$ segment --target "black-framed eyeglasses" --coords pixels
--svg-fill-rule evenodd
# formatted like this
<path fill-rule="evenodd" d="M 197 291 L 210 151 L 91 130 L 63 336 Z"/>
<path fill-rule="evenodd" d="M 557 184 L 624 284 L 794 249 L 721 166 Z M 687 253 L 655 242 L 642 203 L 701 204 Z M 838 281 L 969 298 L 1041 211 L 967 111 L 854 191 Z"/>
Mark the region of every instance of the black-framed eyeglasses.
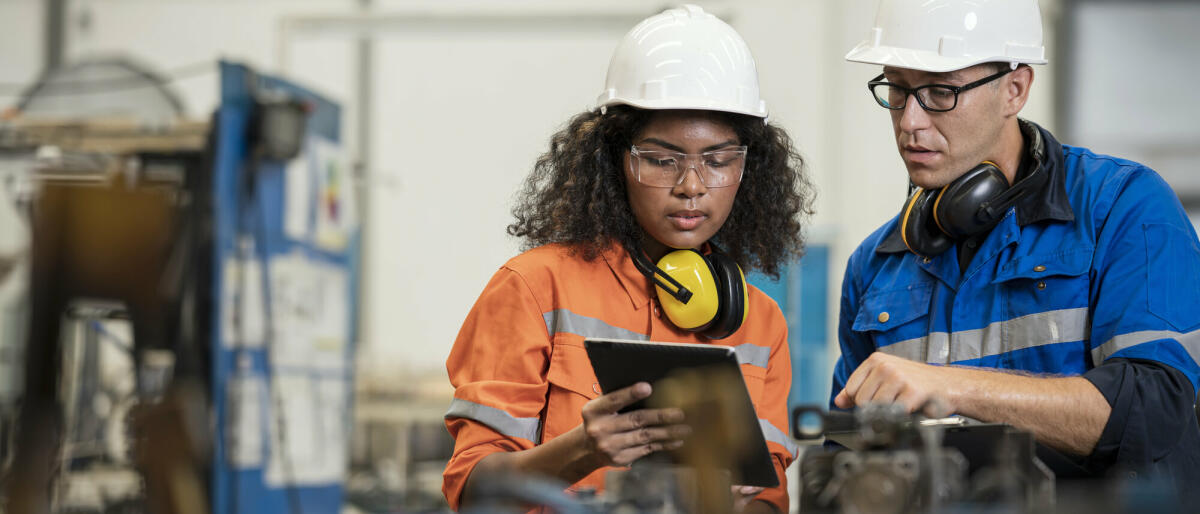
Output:
<path fill-rule="evenodd" d="M 988 83 L 1012 71 L 1011 67 L 1004 70 L 978 80 L 961 86 L 956 86 L 944 84 L 930 84 L 912 88 L 908 88 L 885 81 L 883 73 L 868 82 L 868 87 L 876 101 L 883 107 L 892 110 L 904 110 L 909 95 L 914 95 L 917 99 L 920 106 L 927 111 L 934 112 L 945 112 L 954 109 L 961 93 Z"/>

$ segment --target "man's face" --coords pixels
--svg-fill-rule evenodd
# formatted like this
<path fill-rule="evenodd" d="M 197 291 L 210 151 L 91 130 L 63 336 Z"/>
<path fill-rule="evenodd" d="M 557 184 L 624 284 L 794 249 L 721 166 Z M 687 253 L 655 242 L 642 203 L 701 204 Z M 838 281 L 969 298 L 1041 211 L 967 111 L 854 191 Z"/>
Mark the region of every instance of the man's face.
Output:
<path fill-rule="evenodd" d="M 928 112 L 921 107 L 915 96 L 908 96 L 904 109 L 890 111 L 898 148 L 913 183 L 923 188 L 930 189 L 944 186 L 984 160 L 994 160 L 1005 118 L 1002 112 L 1004 87 L 1010 75 L 1006 75 L 993 82 L 959 93 L 956 108 L 945 112 Z M 961 86 L 993 74 L 997 68 L 991 64 L 982 64 L 954 72 L 934 73 L 902 68 L 884 67 L 884 76 L 887 81 L 904 87 L 913 88 L 930 84 Z"/>

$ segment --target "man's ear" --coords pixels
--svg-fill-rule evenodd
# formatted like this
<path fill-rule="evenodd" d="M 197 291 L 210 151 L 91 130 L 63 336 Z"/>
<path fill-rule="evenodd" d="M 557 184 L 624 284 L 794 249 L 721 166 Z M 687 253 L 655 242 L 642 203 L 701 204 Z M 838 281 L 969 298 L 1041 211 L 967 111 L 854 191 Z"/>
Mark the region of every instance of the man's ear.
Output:
<path fill-rule="evenodd" d="M 1020 65 L 1007 76 L 1008 80 L 1005 83 L 1005 114 L 1011 116 L 1017 115 L 1023 108 L 1028 99 L 1029 94 L 1034 78 L 1034 72 L 1031 66 L 1022 64 Z"/>

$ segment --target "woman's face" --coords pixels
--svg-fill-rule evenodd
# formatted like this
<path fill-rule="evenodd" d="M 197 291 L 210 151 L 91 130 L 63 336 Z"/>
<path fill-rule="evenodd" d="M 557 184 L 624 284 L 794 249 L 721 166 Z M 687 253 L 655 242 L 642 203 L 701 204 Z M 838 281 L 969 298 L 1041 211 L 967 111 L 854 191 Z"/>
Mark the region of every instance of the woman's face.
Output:
<path fill-rule="evenodd" d="M 722 226 L 730 213 L 740 182 L 721 187 L 706 187 L 699 174 L 705 172 L 700 158 L 688 159 L 678 165 L 685 169 L 681 182 L 672 187 L 655 187 L 640 183 L 634 171 L 629 151 L 624 158 L 625 174 L 629 202 L 636 219 L 644 232 L 643 249 L 655 261 L 672 249 L 697 248 L 713 236 Z M 640 133 L 635 135 L 633 143 L 641 151 L 669 151 L 690 154 L 699 154 L 742 145 L 733 129 L 718 116 L 704 111 L 665 110 L 656 112 Z"/>

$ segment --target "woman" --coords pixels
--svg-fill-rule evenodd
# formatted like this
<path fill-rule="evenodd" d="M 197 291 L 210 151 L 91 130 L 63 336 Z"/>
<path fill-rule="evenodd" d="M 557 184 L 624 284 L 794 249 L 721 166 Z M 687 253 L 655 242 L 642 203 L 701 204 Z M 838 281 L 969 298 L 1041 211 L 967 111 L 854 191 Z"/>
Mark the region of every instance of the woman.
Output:
<path fill-rule="evenodd" d="M 772 489 L 736 488 L 739 511 L 788 512 L 784 470 L 792 460 L 786 406 L 791 377 L 784 319 L 774 301 L 753 287 L 748 289 L 744 316 L 722 330 L 710 328 L 693 332 L 677 326 L 664 314 L 651 279 L 631 258 L 642 252 L 653 263 L 675 249 L 692 249 L 717 255 L 716 242 L 731 261 L 777 276 L 781 266 L 802 252 L 801 221 L 809 212 L 812 191 L 802 173 L 802 163 L 782 129 L 765 123 L 766 105 L 758 99 L 757 73 L 745 43 L 731 27 L 690 5 L 647 18 L 627 35 L 615 52 L 597 110 L 578 115 L 552 139 L 549 151 L 538 160 L 514 211 L 516 220 L 507 230 L 533 248 L 507 262 L 491 280 L 466 319 L 446 365 L 456 392 L 445 422 L 457 445 L 444 474 L 444 491 L 451 506 L 458 509 L 476 471 L 509 471 L 554 477 L 578 487 L 602 488 L 604 473 L 609 466 L 625 466 L 648 453 L 678 447 L 690 431 L 678 409 L 645 409 L 619 415 L 619 409 L 651 394 L 646 383 L 601 395 L 583 346 L 585 336 L 727 345 L 735 348 L 782 485 Z"/>

